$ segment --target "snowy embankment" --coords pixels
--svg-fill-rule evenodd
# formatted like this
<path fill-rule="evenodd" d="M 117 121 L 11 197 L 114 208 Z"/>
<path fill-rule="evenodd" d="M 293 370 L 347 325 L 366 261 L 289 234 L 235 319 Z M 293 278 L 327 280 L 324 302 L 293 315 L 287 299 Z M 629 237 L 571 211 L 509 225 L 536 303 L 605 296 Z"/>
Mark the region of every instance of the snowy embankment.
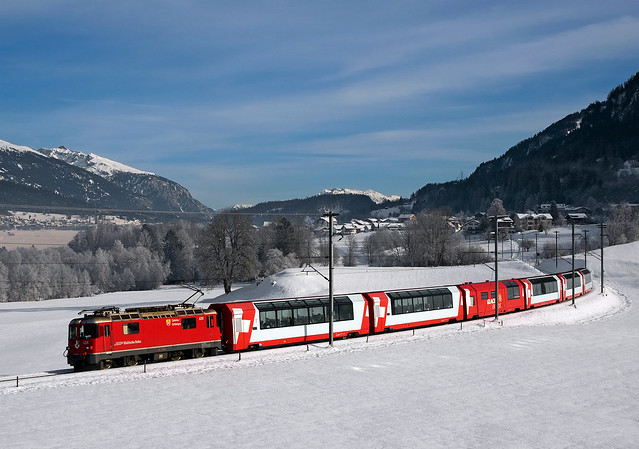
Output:
<path fill-rule="evenodd" d="M 596 276 L 593 292 L 577 300 L 577 309 L 568 303 L 502 316 L 503 325 L 482 320 L 346 340 L 336 340 L 334 349 L 323 343 L 244 353 L 201 359 L 148 365 L 146 374 L 142 366 L 99 372 L 74 373 L 14 383 L 0 383 L 1 418 L 0 437 L 4 447 L 75 447 L 88 444 L 101 448 L 122 441 L 133 447 L 162 447 L 175 444 L 207 446 L 280 447 L 632 447 L 639 438 L 639 410 L 636 381 L 639 374 L 637 312 L 632 300 L 639 292 L 637 251 L 639 243 L 606 249 L 606 295 L 599 295 L 598 267 L 589 266 Z M 7 378 L 34 373 L 60 372 L 67 369 L 62 353 L 66 344 L 66 326 L 79 310 L 107 305 L 121 306 L 182 301 L 191 293 L 173 288 L 152 292 L 101 295 L 96 297 L 31 303 L 0 304 L 1 375 Z M 340 293 L 396 287 L 434 286 L 443 284 L 491 279 L 491 267 L 479 266 L 447 275 L 445 270 L 392 270 L 392 276 L 384 281 L 386 270 L 340 269 L 335 271 L 335 291 Z M 269 298 L 326 294 L 326 280 L 317 274 L 289 272 L 232 294 L 235 299 L 259 294 Z M 524 264 L 500 264 L 500 279 L 534 274 L 534 270 Z M 214 301 L 220 290 L 208 291 L 202 303 Z"/>

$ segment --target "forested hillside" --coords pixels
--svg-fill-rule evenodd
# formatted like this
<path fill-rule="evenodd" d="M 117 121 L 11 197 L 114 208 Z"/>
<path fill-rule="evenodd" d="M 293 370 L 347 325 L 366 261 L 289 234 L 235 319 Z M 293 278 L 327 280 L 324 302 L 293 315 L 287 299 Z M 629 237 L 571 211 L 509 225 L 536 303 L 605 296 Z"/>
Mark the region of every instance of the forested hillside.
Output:
<path fill-rule="evenodd" d="M 429 184 L 417 191 L 412 198 L 415 202 L 414 211 L 446 207 L 456 210 L 486 210 L 493 198 L 500 197 L 508 210 L 527 210 L 540 203 L 553 201 L 570 204 L 589 205 L 624 202 L 639 203 L 639 72 L 625 83 L 612 90 L 605 101 L 593 103 L 585 109 L 567 116 L 536 135 L 517 144 L 500 157 L 482 164 L 467 179 L 440 184 Z"/>

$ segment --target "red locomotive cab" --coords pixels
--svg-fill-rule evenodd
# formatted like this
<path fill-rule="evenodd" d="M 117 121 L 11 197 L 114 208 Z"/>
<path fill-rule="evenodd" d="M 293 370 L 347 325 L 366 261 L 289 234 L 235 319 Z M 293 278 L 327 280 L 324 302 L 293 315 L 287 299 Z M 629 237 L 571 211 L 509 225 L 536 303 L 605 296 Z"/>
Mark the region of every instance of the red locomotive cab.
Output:
<path fill-rule="evenodd" d="M 132 308 L 120 312 L 119 308 L 109 307 L 91 311 L 82 318 L 75 318 L 69 325 L 69 335 L 66 358 L 68 362 L 76 370 L 98 368 L 109 368 L 114 365 L 121 366 L 133 366 L 142 361 L 178 360 L 183 357 L 202 357 L 206 355 L 216 355 L 221 346 L 221 333 L 217 313 L 213 310 L 205 310 L 192 305 L 183 303 L 175 305 L 156 306 Z"/>
<path fill-rule="evenodd" d="M 67 353 L 67 357 L 70 363 L 75 367 L 85 364 L 87 360 L 95 361 L 95 354 L 109 352 L 112 350 L 112 342 L 110 328 L 110 323 L 100 317 L 92 317 L 88 318 L 81 318 L 72 320 L 69 326 Z"/>

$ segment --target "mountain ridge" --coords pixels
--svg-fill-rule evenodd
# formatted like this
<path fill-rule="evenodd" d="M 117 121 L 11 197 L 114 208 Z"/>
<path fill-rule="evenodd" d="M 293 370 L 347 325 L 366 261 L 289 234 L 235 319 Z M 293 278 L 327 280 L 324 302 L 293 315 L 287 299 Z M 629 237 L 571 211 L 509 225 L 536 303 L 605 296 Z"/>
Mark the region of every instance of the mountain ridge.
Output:
<path fill-rule="evenodd" d="M 632 169 L 639 166 L 639 72 L 627 81 L 611 90 L 605 101 L 596 101 L 580 111 L 568 115 L 531 137 L 523 140 L 492 160 L 480 164 L 467 179 L 426 185 L 411 195 L 415 211 L 447 207 L 453 210 L 486 210 L 493 198 L 501 198 L 507 210 L 526 210 L 544 202 L 552 202 L 587 205 L 617 202 L 639 202 L 639 178 Z"/>
<path fill-rule="evenodd" d="M 27 206 L 81 208 L 104 210 L 114 210 L 128 214 L 189 214 L 207 219 L 212 216 L 213 210 L 194 199 L 184 187 L 166 178 L 125 165 L 91 153 L 87 154 L 62 147 L 51 149 L 42 148 L 38 150 L 0 140 L 0 202 L 13 207 Z"/>

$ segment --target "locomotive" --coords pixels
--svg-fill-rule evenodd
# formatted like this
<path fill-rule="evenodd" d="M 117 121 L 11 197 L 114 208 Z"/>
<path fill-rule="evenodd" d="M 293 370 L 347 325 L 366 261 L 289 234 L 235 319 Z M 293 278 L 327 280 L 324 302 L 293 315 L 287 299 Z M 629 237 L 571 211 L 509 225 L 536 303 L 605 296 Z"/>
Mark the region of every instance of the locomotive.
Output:
<path fill-rule="evenodd" d="M 216 355 L 220 347 L 221 336 L 218 313 L 211 309 L 204 309 L 185 303 L 181 304 L 133 308 L 128 308 L 123 311 L 116 307 L 104 307 L 96 310 L 82 311 L 85 317 L 73 319 L 69 324 L 68 343 L 66 352 L 67 362 L 77 371 L 89 368 L 107 369 L 116 364 L 123 366 L 133 366 L 142 361 L 178 360 L 183 357 L 202 357 L 206 355 Z"/>
<path fill-rule="evenodd" d="M 70 322 L 66 355 L 68 363 L 76 370 L 91 368 L 107 369 L 114 365 L 122 366 L 135 365 L 141 361 L 178 360 L 183 357 L 200 357 L 217 354 L 219 350 L 230 352 L 325 340 L 329 339 L 328 319 L 329 297 L 297 298 L 219 302 L 213 303 L 206 309 L 187 304 L 132 308 L 121 311 L 113 306 L 90 311 Z M 593 290 L 590 270 L 582 269 L 571 272 L 499 281 L 496 293 L 494 282 L 468 283 L 435 287 L 355 293 L 334 296 L 334 319 L 333 334 L 335 338 L 352 337 L 494 316 L 496 303 L 501 314 L 530 309 L 572 299 Z"/>

